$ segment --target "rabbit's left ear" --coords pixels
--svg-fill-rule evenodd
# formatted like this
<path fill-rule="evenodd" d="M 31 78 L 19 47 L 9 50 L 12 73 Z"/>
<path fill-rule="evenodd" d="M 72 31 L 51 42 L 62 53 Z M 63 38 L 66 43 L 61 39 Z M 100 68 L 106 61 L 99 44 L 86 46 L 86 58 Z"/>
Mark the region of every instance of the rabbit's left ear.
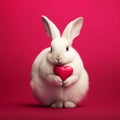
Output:
<path fill-rule="evenodd" d="M 80 31 L 82 27 L 83 22 L 83 18 L 81 17 L 78 18 L 70 22 L 65 28 L 63 32 L 62 37 L 64 37 L 69 40 L 70 44 L 72 44 L 73 39 L 79 35 L 80 33 Z"/>
<path fill-rule="evenodd" d="M 56 37 L 60 37 L 60 33 L 58 29 L 54 23 L 49 19 L 45 16 L 42 16 L 42 20 L 44 24 L 46 31 L 46 33 L 53 39 L 51 40 L 58 38 Z"/>

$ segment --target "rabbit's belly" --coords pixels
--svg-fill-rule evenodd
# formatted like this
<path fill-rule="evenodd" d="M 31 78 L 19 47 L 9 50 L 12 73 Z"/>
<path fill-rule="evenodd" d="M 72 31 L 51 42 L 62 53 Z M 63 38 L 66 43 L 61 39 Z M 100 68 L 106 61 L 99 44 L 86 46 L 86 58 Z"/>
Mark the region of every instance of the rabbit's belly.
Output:
<path fill-rule="evenodd" d="M 40 101 L 46 105 L 50 105 L 52 103 L 56 101 L 70 101 L 76 103 L 80 102 L 80 101 L 86 93 L 87 91 L 87 84 L 85 85 L 83 84 L 82 86 L 80 81 L 79 81 L 73 85 L 69 87 L 53 87 L 55 86 L 48 85 L 41 83 L 38 84 L 38 82 L 32 81 L 33 83 L 32 90 L 35 97 Z M 86 86 L 84 88 L 86 89 L 84 90 L 83 91 L 83 86 Z"/>
<path fill-rule="evenodd" d="M 83 97 L 81 89 L 79 84 L 77 83 L 67 88 L 63 88 L 62 94 L 63 92 L 63 98 L 61 98 L 65 101 L 70 101 L 76 103 L 78 103 L 82 98 Z M 79 89 L 78 90 L 78 88 L 79 88 Z"/>
<path fill-rule="evenodd" d="M 76 103 L 77 103 L 83 98 L 83 94 L 81 90 L 80 91 L 80 87 L 77 83 L 76 85 L 74 85 L 68 88 L 63 87 L 59 88 L 50 88 L 46 89 L 45 93 L 46 99 L 48 102 L 60 101 L 64 101 L 62 102 L 66 101 L 70 101 Z M 79 86 L 79 90 L 78 88 Z"/>

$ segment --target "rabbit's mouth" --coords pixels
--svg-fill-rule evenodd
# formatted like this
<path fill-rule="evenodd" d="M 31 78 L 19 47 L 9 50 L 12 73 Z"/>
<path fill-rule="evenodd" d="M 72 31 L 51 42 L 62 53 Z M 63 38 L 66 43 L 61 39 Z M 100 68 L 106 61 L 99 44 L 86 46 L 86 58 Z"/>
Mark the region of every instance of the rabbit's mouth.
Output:
<path fill-rule="evenodd" d="M 63 65 L 63 62 L 60 60 L 55 60 L 55 65 Z"/>
<path fill-rule="evenodd" d="M 59 62 L 54 63 L 57 65 L 63 65 L 63 63 L 58 61 Z"/>

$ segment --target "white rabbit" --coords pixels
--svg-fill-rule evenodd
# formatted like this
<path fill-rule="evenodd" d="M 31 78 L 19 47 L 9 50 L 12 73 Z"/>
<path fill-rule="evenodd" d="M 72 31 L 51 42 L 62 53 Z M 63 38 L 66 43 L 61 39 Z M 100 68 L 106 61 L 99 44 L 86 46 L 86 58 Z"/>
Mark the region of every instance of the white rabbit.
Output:
<path fill-rule="evenodd" d="M 32 91 L 33 96 L 39 101 L 41 101 L 43 105 L 48 106 L 55 107 L 53 108 L 58 108 L 67 107 L 65 108 L 73 107 L 77 106 L 79 102 L 83 99 L 86 94 L 88 90 L 89 86 L 88 74 L 84 68 L 83 63 L 79 55 L 76 51 L 72 46 L 73 39 L 78 36 L 82 27 L 83 22 L 83 18 L 81 17 L 78 18 L 70 22 L 66 27 L 61 36 L 60 33 L 58 29 L 54 23 L 45 16 L 42 16 L 42 18 L 47 34 L 51 37 L 52 41 L 51 43 L 51 47 L 44 49 L 36 58 L 33 64 L 31 74 L 31 81 L 30 83 Z M 62 81 L 61 77 L 55 74 L 53 69 L 55 65 L 70 66 L 73 68 L 73 74 L 70 76 L 64 81 Z"/>

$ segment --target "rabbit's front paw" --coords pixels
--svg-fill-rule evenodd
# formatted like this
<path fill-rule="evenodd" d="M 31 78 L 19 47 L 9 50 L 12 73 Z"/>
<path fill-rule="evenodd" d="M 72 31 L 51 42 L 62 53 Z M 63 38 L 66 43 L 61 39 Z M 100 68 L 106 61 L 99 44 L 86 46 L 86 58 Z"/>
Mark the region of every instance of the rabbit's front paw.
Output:
<path fill-rule="evenodd" d="M 57 76 L 54 76 L 54 79 L 53 84 L 58 87 L 61 87 L 63 84 L 61 78 Z"/>
<path fill-rule="evenodd" d="M 71 86 L 72 82 L 69 80 L 67 80 L 63 82 L 63 86 L 66 87 L 67 87 Z"/>
<path fill-rule="evenodd" d="M 68 87 L 72 85 L 77 82 L 78 78 L 79 80 L 78 76 L 74 75 L 71 76 L 63 82 L 63 86 Z"/>

